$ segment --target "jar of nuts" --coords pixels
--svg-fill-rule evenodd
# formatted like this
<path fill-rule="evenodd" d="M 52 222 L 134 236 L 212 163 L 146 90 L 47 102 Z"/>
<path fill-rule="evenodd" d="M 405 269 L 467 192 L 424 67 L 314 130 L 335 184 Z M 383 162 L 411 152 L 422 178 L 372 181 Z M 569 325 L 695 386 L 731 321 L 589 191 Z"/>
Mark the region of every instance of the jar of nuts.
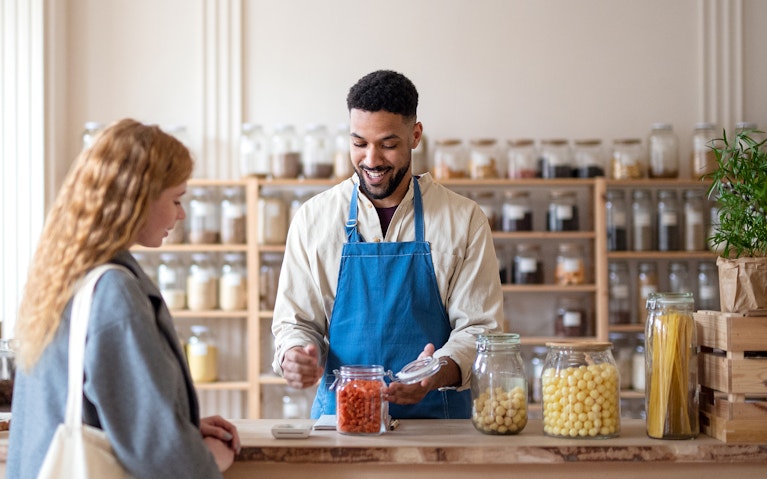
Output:
<path fill-rule="evenodd" d="M 619 436 L 620 431 L 620 380 L 618 370 L 611 352 L 612 344 L 608 342 L 553 342 L 547 344 L 548 350 L 542 377 L 543 414 L 544 432 L 546 436 L 569 438 L 607 438 Z"/>
<path fill-rule="evenodd" d="M 558 253 L 556 259 L 555 282 L 560 285 L 577 285 L 585 283 L 585 266 L 582 246 L 577 243 L 562 243 L 558 245 Z"/>
<path fill-rule="evenodd" d="M 520 352 L 520 338 L 518 334 L 499 334 L 479 335 L 477 339 L 477 354 L 473 367 L 471 382 L 472 408 L 472 421 L 475 428 L 484 434 L 497 435 L 511 435 L 520 433 L 527 424 L 527 383 L 524 364 Z"/>

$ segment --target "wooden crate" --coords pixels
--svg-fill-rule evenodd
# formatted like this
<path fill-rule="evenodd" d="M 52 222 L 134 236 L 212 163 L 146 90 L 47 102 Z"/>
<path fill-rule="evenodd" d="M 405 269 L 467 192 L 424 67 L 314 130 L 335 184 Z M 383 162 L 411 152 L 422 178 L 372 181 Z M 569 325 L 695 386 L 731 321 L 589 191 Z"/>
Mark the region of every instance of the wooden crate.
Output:
<path fill-rule="evenodd" d="M 702 349 L 698 357 L 698 376 L 701 387 L 700 408 L 701 432 L 725 442 L 737 443 L 767 442 L 767 315 L 763 311 L 756 315 L 707 311 L 699 311 L 693 315 L 696 320 L 698 343 Z"/>

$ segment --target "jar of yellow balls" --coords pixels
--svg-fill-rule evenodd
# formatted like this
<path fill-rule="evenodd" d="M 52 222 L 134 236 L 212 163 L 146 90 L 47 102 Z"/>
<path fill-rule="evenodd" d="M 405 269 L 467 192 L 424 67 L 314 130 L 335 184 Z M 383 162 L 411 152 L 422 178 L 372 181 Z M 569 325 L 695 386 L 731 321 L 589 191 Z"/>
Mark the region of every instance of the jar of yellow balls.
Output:
<path fill-rule="evenodd" d="M 618 370 L 611 352 L 611 342 L 557 342 L 547 344 L 548 350 L 541 379 L 544 433 L 548 436 L 567 438 L 609 438 L 618 436 L 620 432 L 620 380 Z"/>
<path fill-rule="evenodd" d="M 477 430 L 485 434 L 496 435 L 512 435 L 520 433 L 528 422 L 527 405 L 527 383 L 524 364 L 520 352 L 520 338 L 518 334 L 504 333 L 477 336 L 477 355 L 474 363 L 471 384 L 472 408 L 472 423 Z"/>

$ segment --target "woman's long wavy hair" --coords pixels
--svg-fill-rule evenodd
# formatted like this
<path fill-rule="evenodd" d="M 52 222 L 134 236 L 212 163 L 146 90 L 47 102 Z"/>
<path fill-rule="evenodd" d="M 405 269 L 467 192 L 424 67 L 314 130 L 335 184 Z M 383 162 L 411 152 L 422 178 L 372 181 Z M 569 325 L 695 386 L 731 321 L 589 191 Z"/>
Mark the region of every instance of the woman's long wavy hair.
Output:
<path fill-rule="evenodd" d="M 149 206 L 165 189 L 179 185 L 191 176 L 193 165 L 188 149 L 179 141 L 156 126 L 143 124 L 132 119 L 124 119 L 108 127 L 97 138 L 93 146 L 81 153 L 71 168 L 47 218 L 31 266 L 16 325 L 16 336 L 19 340 L 19 362 L 21 367 L 29 369 L 38 361 L 43 351 L 51 341 L 61 321 L 62 313 L 73 293 L 75 284 L 93 267 L 107 262 L 120 251 L 131 247 L 146 221 Z"/>

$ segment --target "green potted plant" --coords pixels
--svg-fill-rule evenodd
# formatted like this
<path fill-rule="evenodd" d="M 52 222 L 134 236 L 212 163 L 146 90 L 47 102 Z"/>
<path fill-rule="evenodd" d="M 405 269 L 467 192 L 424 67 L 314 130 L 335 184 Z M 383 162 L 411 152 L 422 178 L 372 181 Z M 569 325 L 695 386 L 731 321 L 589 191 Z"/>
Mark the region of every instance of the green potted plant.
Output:
<path fill-rule="evenodd" d="M 719 272 L 721 311 L 742 313 L 760 309 L 767 309 L 767 151 L 764 140 L 758 139 L 761 131 L 748 130 L 739 132 L 731 139 L 723 131 L 723 138 L 716 140 L 712 146 L 717 165 L 717 169 L 703 177 L 710 180 L 709 197 L 716 200 L 719 211 L 719 222 L 713 225 L 713 232 L 709 240 L 720 255 L 717 259 Z"/>

